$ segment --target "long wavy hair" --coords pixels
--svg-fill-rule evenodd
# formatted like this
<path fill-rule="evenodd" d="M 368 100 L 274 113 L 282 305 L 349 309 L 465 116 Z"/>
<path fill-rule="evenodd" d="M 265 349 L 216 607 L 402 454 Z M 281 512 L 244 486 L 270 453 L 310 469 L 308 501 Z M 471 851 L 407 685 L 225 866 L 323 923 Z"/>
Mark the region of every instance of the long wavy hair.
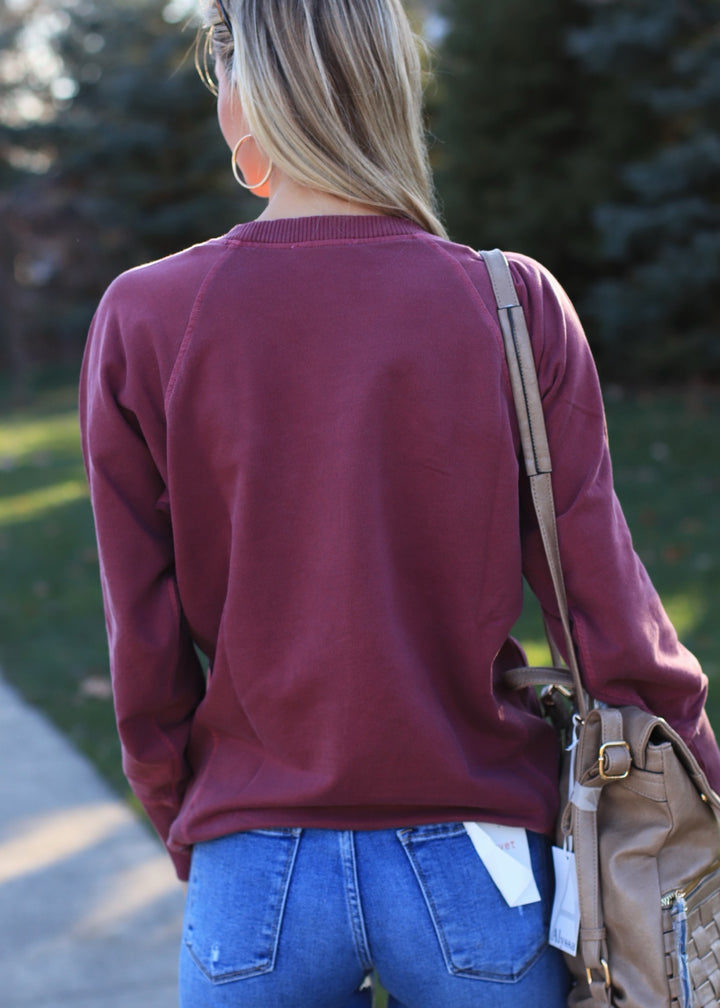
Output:
<path fill-rule="evenodd" d="M 253 135 L 271 161 L 299 184 L 414 221 L 430 233 L 447 236 L 437 212 L 423 120 L 422 73 L 418 39 L 414 36 L 400 0 L 223 0 L 232 28 L 232 37 L 218 14 L 217 4 L 202 0 L 204 24 L 209 31 L 207 53 L 219 59 L 240 100 Z"/>

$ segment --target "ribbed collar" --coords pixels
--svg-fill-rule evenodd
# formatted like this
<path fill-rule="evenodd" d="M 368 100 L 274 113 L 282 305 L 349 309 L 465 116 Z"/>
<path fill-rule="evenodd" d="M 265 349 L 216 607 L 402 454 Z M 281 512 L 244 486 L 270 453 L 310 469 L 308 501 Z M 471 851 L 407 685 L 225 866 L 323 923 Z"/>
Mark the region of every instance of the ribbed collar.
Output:
<path fill-rule="evenodd" d="M 415 223 L 402 218 L 377 215 L 329 215 L 297 218 L 287 218 L 272 220 L 253 221 L 238 225 L 229 232 L 228 238 L 243 242 L 284 244 L 342 240 L 370 239 L 389 236 L 423 233 L 421 228 Z"/>

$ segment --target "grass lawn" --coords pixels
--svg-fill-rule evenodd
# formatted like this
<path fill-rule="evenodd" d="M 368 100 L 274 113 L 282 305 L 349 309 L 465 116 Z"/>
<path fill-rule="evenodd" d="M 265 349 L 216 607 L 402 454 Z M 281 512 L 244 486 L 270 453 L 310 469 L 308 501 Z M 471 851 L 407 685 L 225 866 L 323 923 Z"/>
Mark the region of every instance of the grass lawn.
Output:
<path fill-rule="evenodd" d="M 128 793 L 121 773 L 110 700 L 105 639 L 91 514 L 80 456 L 76 412 L 76 374 L 55 375 L 35 389 L 31 406 L 11 408 L 9 390 L 0 386 L 0 668 L 31 702 L 40 707 L 95 763 L 115 788 Z M 720 546 L 720 390 L 698 389 L 631 394 L 611 389 L 606 394 L 609 427 L 618 491 L 641 555 L 684 642 L 698 655 L 711 679 L 709 710 L 714 724 L 720 723 Z M 530 607 L 518 630 L 534 661 L 545 660 L 538 614 Z"/>
<path fill-rule="evenodd" d="M 76 405 L 76 375 L 70 373 L 37 388 L 30 407 L 0 409 L 0 669 L 28 700 L 42 709 L 97 765 L 106 778 L 124 794 L 127 790 L 121 771 L 110 698 L 107 655 L 93 526 L 80 450 Z M 8 401 L 10 393 L 0 386 L 0 404 Z"/>

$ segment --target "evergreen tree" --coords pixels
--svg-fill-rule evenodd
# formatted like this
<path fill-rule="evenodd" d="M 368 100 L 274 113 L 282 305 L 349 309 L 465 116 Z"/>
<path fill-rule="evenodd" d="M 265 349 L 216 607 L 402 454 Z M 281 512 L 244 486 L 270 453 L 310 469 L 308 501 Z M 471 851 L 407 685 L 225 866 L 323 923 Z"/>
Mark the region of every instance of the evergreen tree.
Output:
<path fill-rule="evenodd" d="M 444 0 L 442 8 L 449 29 L 438 55 L 437 91 L 432 126 L 438 140 L 433 149 L 439 187 L 452 235 L 473 245 L 498 245 L 533 255 L 554 270 L 573 295 L 579 292 L 594 266 L 595 235 L 591 210 L 599 194 L 606 195 L 617 186 L 612 165 L 618 147 L 624 142 L 622 119 L 610 134 L 602 124 L 615 98 L 607 89 L 601 96 L 567 50 L 568 30 L 585 24 L 588 14 L 580 0 Z"/>
<path fill-rule="evenodd" d="M 595 321 L 594 330 L 617 371 L 641 379 L 671 379 L 720 376 L 720 299 L 720 7 L 717 0 L 594 0 L 591 25 L 571 36 L 573 50 L 600 79 L 611 79 L 624 88 L 646 135 L 651 134 L 643 156 L 625 157 L 621 175 L 625 187 L 624 198 L 603 202 L 596 211 L 607 275 L 594 289 L 587 303 Z"/>
<path fill-rule="evenodd" d="M 58 173 L 63 185 L 95 201 L 101 216 L 130 234 L 134 259 L 166 253 L 225 229 L 238 221 L 238 201 L 245 198 L 231 178 L 230 160 L 215 119 L 214 100 L 198 79 L 193 60 L 193 35 L 163 21 L 162 4 L 154 0 L 127 0 L 121 5 L 106 5 L 84 0 L 74 14 L 71 28 L 60 40 L 60 51 L 80 88 L 56 126 L 64 149 Z"/>
<path fill-rule="evenodd" d="M 50 42 L 62 68 L 53 84 L 57 93 L 49 116 L 14 128 L 11 141 L 6 129 L 0 135 L 4 151 L 23 149 L 27 165 L 45 160 L 45 169 L 15 172 L 0 203 L 0 231 L 10 251 L 3 275 L 3 287 L 14 284 L 14 330 L 5 314 L 0 354 L 17 367 L 42 358 L 76 360 L 83 344 L 89 319 L 104 287 L 121 270 L 223 232 L 255 209 L 231 177 L 230 159 L 215 118 L 214 100 L 199 80 L 193 62 L 193 34 L 163 20 L 163 0 L 126 0 L 121 4 L 104 4 L 96 0 L 35 0 L 35 14 L 51 9 L 59 18 Z M 9 353 L 10 346 L 18 346 L 17 318 L 21 319 L 23 354 Z"/>

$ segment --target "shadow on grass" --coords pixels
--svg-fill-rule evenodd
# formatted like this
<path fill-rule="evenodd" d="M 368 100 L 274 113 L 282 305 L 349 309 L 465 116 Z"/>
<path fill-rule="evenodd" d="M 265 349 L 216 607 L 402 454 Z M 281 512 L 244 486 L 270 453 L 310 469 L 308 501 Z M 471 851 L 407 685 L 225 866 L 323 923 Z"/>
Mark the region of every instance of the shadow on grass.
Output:
<path fill-rule="evenodd" d="M 0 664 L 7 679 L 16 685 L 29 701 L 44 711 L 99 768 L 116 789 L 127 791 L 122 774 L 111 703 L 106 644 L 93 525 L 80 453 L 74 386 L 65 384 L 39 396 L 32 408 L 17 409 L 0 417 Z"/>

